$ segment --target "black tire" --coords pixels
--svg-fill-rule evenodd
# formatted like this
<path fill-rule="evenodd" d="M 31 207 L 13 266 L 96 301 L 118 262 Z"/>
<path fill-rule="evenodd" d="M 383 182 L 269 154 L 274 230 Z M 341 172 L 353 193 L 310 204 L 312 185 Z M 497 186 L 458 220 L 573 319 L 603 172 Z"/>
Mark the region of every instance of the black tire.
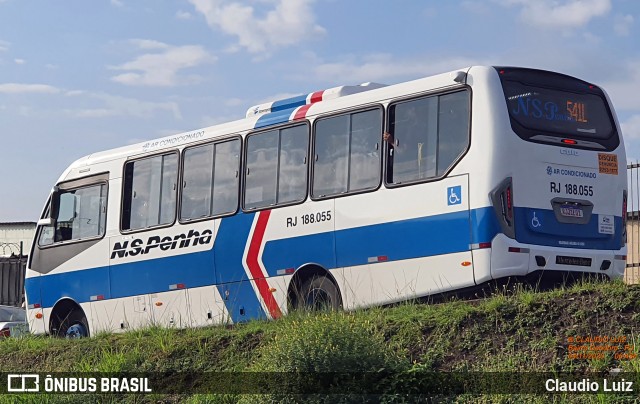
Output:
<path fill-rule="evenodd" d="M 81 310 L 73 310 L 64 317 L 62 318 L 58 318 L 58 327 L 54 334 L 59 337 L 71 339 L 89 337 L 89 329 L 87 320 L 84 314 Z"/>
<path fill-rule="evenodd" d="M 309 311 L 332 310 L 339 310 L 342 305 L 339 291 L 336 285 L 328 277 L 322 276 L 314 276 L 303 283 L 298 291 L 295 308 Z"/>

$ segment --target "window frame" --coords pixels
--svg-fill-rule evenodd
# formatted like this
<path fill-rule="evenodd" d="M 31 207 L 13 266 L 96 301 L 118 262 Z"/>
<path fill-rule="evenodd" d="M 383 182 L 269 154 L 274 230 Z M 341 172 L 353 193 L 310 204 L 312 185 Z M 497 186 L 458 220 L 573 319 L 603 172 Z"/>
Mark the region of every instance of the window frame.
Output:
<path fill-rule="evenodd" d="M 387 118 L 385 127 L 385 131 L 388 131 L 390 126 L 390 108 L 394 105 L 419 99 L 437 96 L 437 97 L 458 92 L 467 91 L 469 95 L 468 101 L 469 109 L 468 122 L 469 122 L 467 138 L 468 139 L 466 147 L 462 153 L 456 158 L 442 174 L 432 177 L 399 183 L 388 182 L 387 178 L 389 159 L 389 146 L 385 141 L 383 168 L 383 181 L 386 188 L 391 189 L 431 182 L 439 181 L 447 177 L 466 155 L 469 152 L 472 140 L 473 92 L 470 86 L 464 85 L 437 91 L 433 91 L 391 100 L 387 106 Z"/>
<path fill-rule="evenodd" d="M 54 242 L 48 245 L 40 245 L 40 239 L 44 226 L 38 226 L 34 245 L 42 250 L 92 241 L 97 241 L 103 239 L 107 233 L 108 215 L 109 189 L 109 172 L 101 172 L 103 173 L 94 174 L 84 177 L 66 181 L 56 184 L 56 187 L 61 191 L 67 192 L 98 185 L 105 185 L 105 200 L 104 210 L 105 208 L 104 230 L 103 234 L 86 238 L 76 239 Z M 54 195 L 50 195 L 47 201 L 46 207 L 41 218 L 47 218 L 51 213 L 51 206 Z M 30 259 L 33 254 L 30 254 Z"/>
<path fill-rule="evenodd" d="M 386 122 L 388 115 L 387 110 L 382 103 L 375 103 L 332 112 L 315 117 L 312 127 L 310 145 L 310 158 L 312 162 L 310 165 L 310 179 L 308 183 L 309 192 L 309 196 L 312 201 L 319 201 L 372 192 L 379 190 L 383 183 L 384 169 L 384 156 L 383 135 L 387 127 Z M 381 122 L 379 142 L 379 149 L 380 154 L 379 161 L 379 174 L 376 186 L 369 188 L 361 189 L 354 191 L 349 191 L 342 193 L 337 193 L 319 196 L 313 196 L 313 183 L 315 176 L 316 124 L 322 120 L 347 115 L 351 115 L 362 112 L 372 111 L 379 110 L 381 114 Z M 352 168 L 349 166 L 349 170 Z"/>
<path fill-rule="evenodd" d="M 227 136 L 208 141 L 190 145 L 182 149 L 179 167 L 179 199 L 177 205 L 177 220 L 179 224 L 190 224 L 213 219 L 222 218 L 235 215 L 238 213 L 241 199 L 243 160 L 244 146 L 243 137 L 239 134 Z M 214 151 L 216 144 L 228 142 L 234 140 L 239 140 L 240 144 L 240 152 L 238 164 L 238 185 L 237 190 L 238 198 L 235 209 L 233 212 L 215 215 L 205 216 L 197 218 L 183 220 L 181 216 L 182 203 L 183 199 L 183 189 L 182 185 L 184 180 L 184 170 L 185 154 L 188 149 L 211 145 L 214 145 Z"/>
<path fill-rule="evenodd" d="M 244 139 L 244 145 L 242 153 L 241 172 L 241 189 L 240 202 L 241 210 L 246 213 L 251 213 L 281 207 L 298 205 L 304 203 L 308 198 L 310 188 L 311 134 L 311 125 L 308 119 L 291 121 L 284 124 L 261 128 L 257 131 L 248 132 Z M 246 183 L 246 171 L 248 167 L 247 162 L 248 142 L 250 137 L 275 130 L 279 131 L 290 128 L 304 125 L 307 129 L 307 145 L 306 184 L 304 196 L 301 200 L 282 203 L 276 203 L 272 205 L 246 209 L 245 205 Z M 278 167 L 278 177 L 276 183 L 276 188 L 279 183 L 279 165 Z M 280 147 L 277 152 L 280 153 Z"/>
<path fill-rule="evenodd" d="M 178 185 L 175 190 L 176 202 L 174 208 L 174 214 L 173 219 L 171 222 L 143 228 L 131 229 L 122 229 L 125 202 L 126 170 L 127 164 L 136 162 L 161 156 L 175 154 L 178 159 L 176 167 L 177 173 L 176 180 L 179 185 L 181 182 L 181 174 L 180 170 L 181 162 L 181 152 L 177 149 L 170 149 L 172 150 L 162 151 L 148 155 L 127 158 L 122 166 L 122 179 L 120 205 L 119 229 L 121 234 L 131 234 L 143 232 L 156 229 L 166 228 L 175 225 L 178 216 L 177 212 L 178 202 Z"/>

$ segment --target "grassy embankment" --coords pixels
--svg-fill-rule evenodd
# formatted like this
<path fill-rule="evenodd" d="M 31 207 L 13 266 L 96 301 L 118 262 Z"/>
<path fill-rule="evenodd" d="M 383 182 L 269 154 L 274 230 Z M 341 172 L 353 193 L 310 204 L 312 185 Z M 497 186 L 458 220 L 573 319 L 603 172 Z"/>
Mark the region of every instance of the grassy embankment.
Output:
<path fill-rule="evenodd" d="M 525 372 L 584 373 L 594 381 L 596 373 L 619 369 L 624 372 L 640 372 L 640 359 L 616 359 L 613 352 L 607 352 L 602 359 L 574 359 L 569 357 L 569 338 L 580 336 L 624 336 L 636 355 L 640 349 L 640 286 L 628 286 L 621 283 L 583 283 L 572 287 L 537 293 L 524 288 L 512 293 L 498 293 L 483 301 L 456 301 L 434 305 L 409 303 L 394 307 L 369 309 L 348 313 L 293 314 L 277 321 L 257 321 L 234 326 L 179 330 L 154 328 L 122 334 L 106 334 L 83 340 L 70 340 L 36 337 L 0 341 L 0 360 L 3 372 L 116 372 L 160 372 L 171 377 L 161 389 L 197 393 L 208 391 L 206 374 L 223 377 L 253 370 L 263 382 L 274 376 L 284 383 L 291 380 L 286 372 L 380 372 L 385 376 L 378 389 L 387 395 L 369 398 L 374 401 L 411 401 L 417 397 L 408 394 L 424 392 L 424 383 L 433 375 L 429 372 L 495 372 L 496 377 Z M 17 399 L 27 402 L 93 402 L 104 401 L 154 402 L 159 400 L 173 402 L 251 402 L 267 399 L 278 401 L 284 397 L 235 394 L 85 395 L 66 396 L 52 394 L 44 395 L 0 396 L 0 402 L 12 402 Z M 621 397 L 607 394 L 556 395 L 546 397 L 531 395 L 517 397 L 497 394 L 483 397 L 465 395 L 450 399 L 462 402 L 474 401 L 605 402 L 620 402 Z M 253 379 L 235 380 L 214 388 L 216 393 L 232 393 L 233 383 L 251 383 Z M 345 392 L 345 385 L 333 389 L 325 386 L 325 392 Z M 635 397 L 640 397 L 640 379 L 634 385 Z M 361 385 L 348 387 L 350 392 L 357 392 Z M 341 397 L 348 401 L 364 396 Z M 340 396 L 334 396 L 326 402 L 334 402 Z"/>

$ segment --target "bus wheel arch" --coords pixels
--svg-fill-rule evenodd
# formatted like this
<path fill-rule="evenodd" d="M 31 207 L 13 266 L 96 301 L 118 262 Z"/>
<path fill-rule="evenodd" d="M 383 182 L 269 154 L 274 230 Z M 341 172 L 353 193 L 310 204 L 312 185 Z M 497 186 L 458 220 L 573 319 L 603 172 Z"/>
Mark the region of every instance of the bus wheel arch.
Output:
<path fill-rule="evenodd" d="M 341 309 L 343 307 L 342 298 L 338 284 L 332 274 L 320 265 L 312 263 L 301 266 L 295 273 L 290 281 L 287 296 L 288 304 L 290 310 L 300 309 L 305 307 L 314 310 L 318 309 L 317 304 L 324 303 L 329 308 L 333 310 Z M 324 302 L 316 302 L 317 298 L 324 299 Z"/>
<path fill-rule="evenodd" d="M 89 328 L 87 319 L 84 311 L 80 305 L 70 298 L 65 298 L 58 301 L 54 306 L 51 313 L 49 323 L 49 330 L 50 334 L 57 337 L 78 338 L 89 337 Z"/>

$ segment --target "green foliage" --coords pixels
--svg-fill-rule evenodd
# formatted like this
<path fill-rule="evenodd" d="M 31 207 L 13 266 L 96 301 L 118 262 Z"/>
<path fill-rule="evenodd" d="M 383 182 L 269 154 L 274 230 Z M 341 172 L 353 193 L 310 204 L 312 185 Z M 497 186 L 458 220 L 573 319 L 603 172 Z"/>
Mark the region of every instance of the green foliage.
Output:
<path fill-rule="evenodd" d="M 579 282 L 573 286 L 542 292 L 518 285 L 494 289 L 487 299 L 478 301 L 453 300 L 438 304 L 422 304 L 412 302 L 391 307 L 358 310 L 353 312 L 295 313 L 276 321 L 255 321 L 243 324 L 180 330 L 155 327 L 119 334 L 101 334 L 86 340 L 69 340 L 35 336 L 0 339 L 0 359 L 4 372 L 165 372 L 176 375 L 185 372 L 197 375 L 215 372 L 252 372 L 267 379 L 269 375 L 333 373 L 370 374 L 381 376 L 380 390 L 384 396 L 368 397 L 359 393 L 357 379 L 352 387 L 346 386 L 344 378 L 328 381 L 328 389 L 335 388 L 335 395 L 287 396 L 233 395 L 225 391 L 190 396 L 108 396 L 95 400 L 89 395 L 66 396 L 57 394 L 36 396 L 46 402 L 96 402 L 104 400 L 116 402 L 156 402 L 225 403 L 266 401 L 315 402 L 365 401 L 411 402 L 422 398 L 429 372 L 473 371 L 478 372 L 605 372 L 615 369 L 636 373 L 640 371 L 640 358 L 620 360 L 609 354 L 602 360 L 568 359 L 568 338 L 579 336 L 625 336 L 632 347 L 629 353 L 640 354 L 640 286 L 630 286 L 617 282 Z M 543 397 L 523 396 L 516 400 L 508 396 L 475 397 L 467 395 L 455 398 L 451 402 L 576 402 L 575 397 L 553 396 L 552 400 Z M 32 395 L 0 397 L 0 402 L 37 402 Z M 615 396 L 591 395 L 577 402 L 615 402 Z M 296 378 L 280 378 L 291 384 Z"/>
<path fill-rule="evenodd" d="M 297 372 L 374 372 L 395 370 L 407 362 L 396 355 L 387 345 L 382 335 L 370 322 L 349 314 L 341 313 L 324 313 L 316 315 L 292 316 L 276 323 L 277 329 L 273 339 L 263 346 L 259 354 L 259 358 L 251 368 L 256 371 Z"/>

